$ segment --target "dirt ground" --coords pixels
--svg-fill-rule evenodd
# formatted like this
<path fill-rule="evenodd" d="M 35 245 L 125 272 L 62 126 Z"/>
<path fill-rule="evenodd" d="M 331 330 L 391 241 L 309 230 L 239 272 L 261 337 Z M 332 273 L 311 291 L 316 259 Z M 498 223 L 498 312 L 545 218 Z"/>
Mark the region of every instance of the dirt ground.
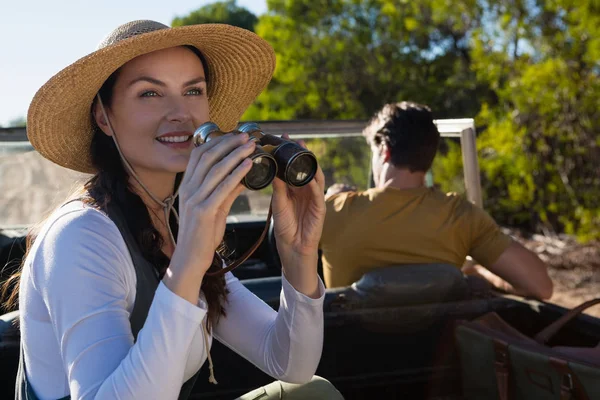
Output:
<path fill-rule="evenodd" d="M 600 297 L 600 241 L 583 244 L 579 243 L 572 237 L 565 235 L 559 235 L 552 237 L 537 235 L 528 235 L 514 230 L 506 229 L 506 232 L 510 234 L 531 250 L 537 253 L 540 258 L 547 263 L 550 275 L 554 284 L 554 294 L 550 301 L 563 306 L 571 308 L 593 298 Z M 588 314 L 600 317 L 600 305 L 589 309 Z"/>
<path fill-rule="evenodd" d="M 63 200 L 86 179 L 85 175 L 76 173 L 57 166 L 44 159 L 36 152 L 0 157 L 0 226 L 21 225 L 28 225 L 42 219 L 46 213 Z M 571 237 L 563 235 L 552 237 L 537 235 L 530 235 L 507 229 L 507 233 L 512 235 L 538 254 L 549 266 L 550 274 L 554 282 L 555 290 L 551 302 L 567 307 L 572 307 L 592 298 L 600 296 L 600 242 L 590 243 L 583 245 L 578 243 Z M 253 213 L 264 214 L 268 205 L 268 197 L 250 191 L 247 206 Z M 589 310 L 590 314 L 600 317 L 600 305 Z"/>

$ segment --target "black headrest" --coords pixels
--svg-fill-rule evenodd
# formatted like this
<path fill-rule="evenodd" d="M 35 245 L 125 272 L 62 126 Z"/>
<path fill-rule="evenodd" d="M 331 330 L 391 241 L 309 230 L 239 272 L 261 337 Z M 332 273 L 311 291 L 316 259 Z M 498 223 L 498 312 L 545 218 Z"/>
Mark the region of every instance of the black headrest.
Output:
<path fill-rule="evenodd" d="M 325 302 L 334 307 L 338 304 L 342 308 L 360 308 L 383 307 L 412 305 L 464 300 L 469 297 L 469 289 L 466 281 L 460 269 L 453 265 L 447 264 L 412 264 L 385 267 L 372 270 L 364 274 L 361 279 L 347 288 L 330 290 L 330 301 Z"/>

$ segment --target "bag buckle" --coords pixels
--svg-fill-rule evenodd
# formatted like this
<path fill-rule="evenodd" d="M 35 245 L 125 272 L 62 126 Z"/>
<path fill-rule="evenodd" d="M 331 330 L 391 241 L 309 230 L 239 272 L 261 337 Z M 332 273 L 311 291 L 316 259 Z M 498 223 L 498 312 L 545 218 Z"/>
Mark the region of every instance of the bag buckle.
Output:
<path fill-rule="evenodd" d="M 502 364 L 500 365 L 506 366 L 508 363 L 508 355 L 506 351 L 504 350 L 497 350 L 496 353 L 496 362 Z"/>
<path fill-rule="evenodd" d="M 567 389 L 571 392 L 574 388 L 573 379 L 572 374 L 568 373 L 562 376 L 562 384 L 563 388 Z"/>

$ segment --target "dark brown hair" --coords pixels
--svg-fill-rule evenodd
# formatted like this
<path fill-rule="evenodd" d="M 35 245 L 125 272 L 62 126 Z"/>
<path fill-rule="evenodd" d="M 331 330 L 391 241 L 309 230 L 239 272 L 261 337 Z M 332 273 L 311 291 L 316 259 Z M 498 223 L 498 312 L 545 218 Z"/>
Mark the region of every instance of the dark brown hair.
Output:
<path fill-rule="evenodd" d="M 83 185 L 80 195 L 85 203 L 106 212 L 109 204 L 127 211 L 122 213 L 126 224 L 138 245 L 144 258 L 155 267 L 162 280 L 171 260 L 161 250 L 165 239 L 160 234 L 153 224 L 148 209 L 138 194 L 134 191 L 129 183 L 129 175 L 122 162 L 114 141 L 97 126 L 92 118 L 94 129 L 93 139 L 90 148 L 92 161 L 97 173 Z M 205 295 L 208 305 L 208 315 L 209 328 L 215 324 L 221 315 L 225 315 L 224 302 L 228 299 L 224 275 L 216 277 L 204 276 L 201 288 Z M 4 306 L 8 310 L 15 309 L 18 301 L 18 287 L 23 263 L 37 235 L 37 229 L 33 228 L 27 236 L 27 251 L 18 272 L 11 276 L 2 286 L 2 298 L 7 299 Z M 104 104 L 110 108 L 113 89 L 119 74 L 117 69 L 105 82 L 99 92 Z M 202 62 L 207 83 L 209 84 L 208 70 L 205 58 L 195 47 L 185 46 L 196 54 Z M 222 268 L 221 259 L 216 254 L 209 271 L 215 271 Z M 170 219 L 169 224 L 174 236 L 177 237 L 178 226 L 174 218 Z M 180 184 L 182 173 L 177 174 L 174 190 Z M 224 252 L 224 245 L 219 248 Z M 178 201 L 174 207 L 178 209 Z M 35 226 L 40 227 L 43 223 Z"/>
<path fill-rule="evenodd" d="M 398 168 L 406 168 L 413 172 L 419 171 L 426 172 L 430 169 L 438 149 L 440 134 L 434 122 L 431 110 L 427 106 L 411 102 L 388 103 L 373 116 L 363 133 L 371 144 L 378 146 L 384 141 L 389 147 L 391 155 L 391 163 Z"/>

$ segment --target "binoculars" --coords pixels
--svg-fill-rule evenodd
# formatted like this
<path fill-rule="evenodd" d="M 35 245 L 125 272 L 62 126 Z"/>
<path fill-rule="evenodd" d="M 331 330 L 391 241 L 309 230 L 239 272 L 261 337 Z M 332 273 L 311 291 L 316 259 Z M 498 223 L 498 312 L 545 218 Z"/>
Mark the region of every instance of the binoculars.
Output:
<path fill-rule="evenodd" d="M 313 153 L 294 142 L 269 134 L 265 134 L 257 123 L 242 123 L 237 129 L 231 132 L 236 134 L 247 133 L 250 139 L 256 142 L 256 149 L 249 157 L 253 163 L 252 167 L 241 183 L 251 190 L 261 190 L 270 184 L 276 176 L 291 186 L 299 187 L 308 184 L 314 177 L 318 168 L 317 160 Z M 221 131 L 215 123 L 207 122 L 196 129 L 193 135 L 193 142 L 196 147 L 212 139 L 230 133 Z"/>

